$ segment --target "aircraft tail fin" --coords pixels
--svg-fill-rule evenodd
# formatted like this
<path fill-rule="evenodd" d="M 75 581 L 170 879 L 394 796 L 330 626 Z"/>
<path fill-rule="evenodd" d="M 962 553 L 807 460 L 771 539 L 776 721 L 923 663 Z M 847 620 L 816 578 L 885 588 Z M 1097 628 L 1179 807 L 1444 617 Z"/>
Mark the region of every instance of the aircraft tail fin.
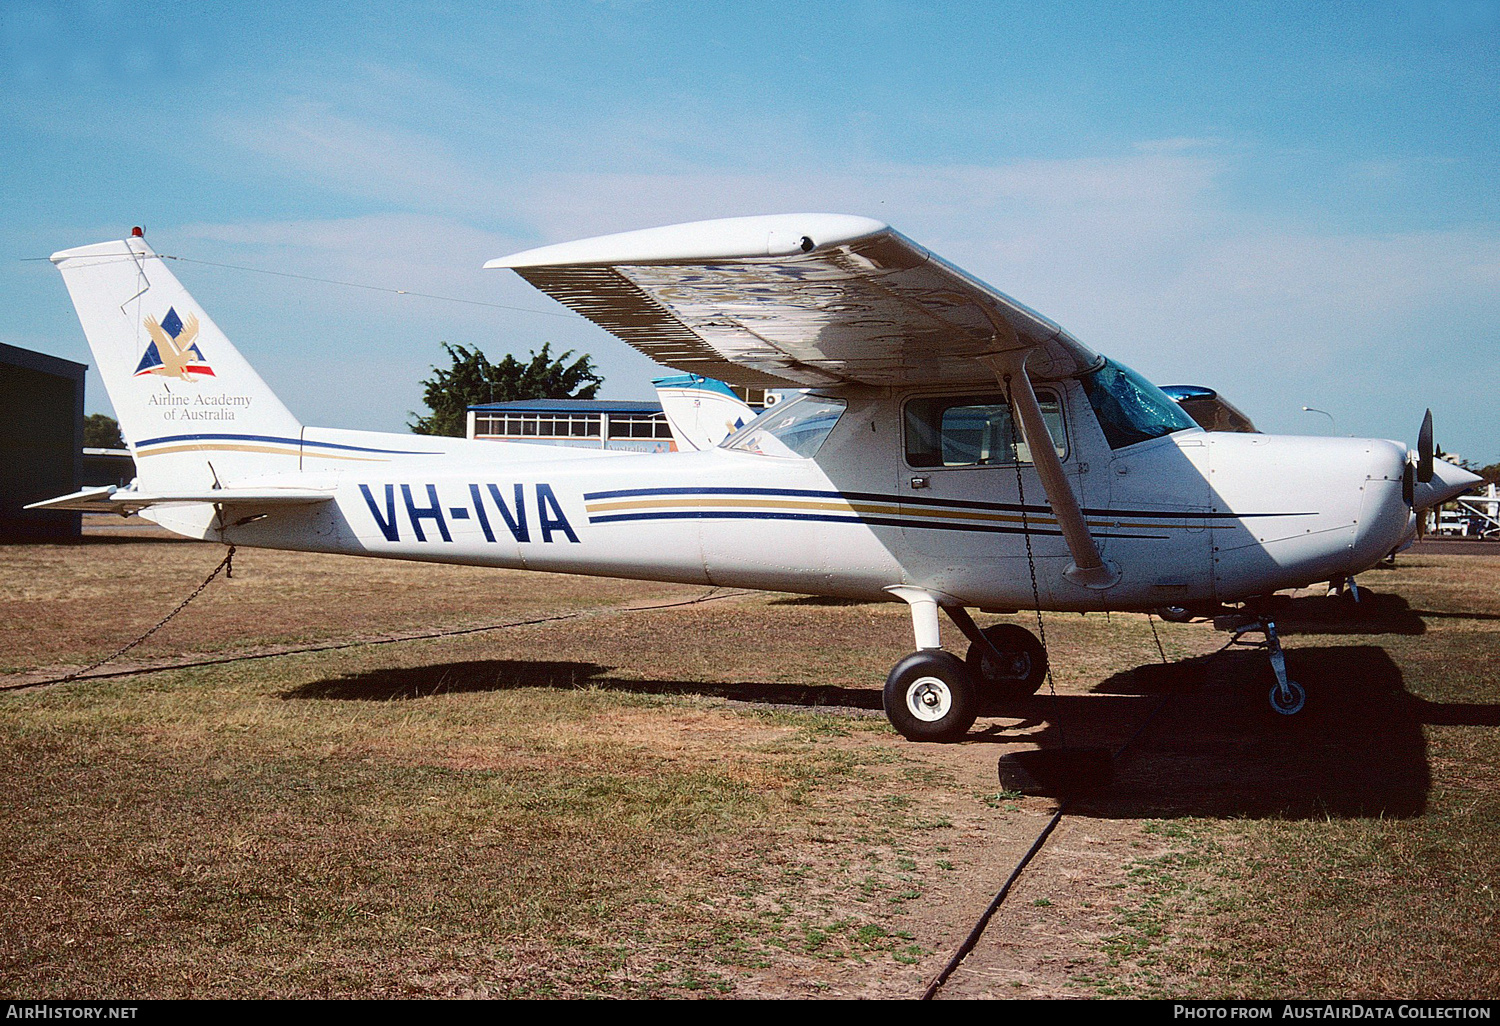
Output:
<path fill-rule="evenodd" d="M 687 374 L 653 380 L 679 451 L 711 449 L 734 431 L 756 417 L 759 412 L 740 399 L 724 382 L 694 374 Z"/>
<path fill-rule="evenodd" d="M 201 491 L 226 486 L 233 480 L 299 469 L 302 426 L 138 234 L 130 238 L 62 251 L 50 257 L 63 276 L 127 443 L 135 457 L 140 487 L 159 492 Z"/>

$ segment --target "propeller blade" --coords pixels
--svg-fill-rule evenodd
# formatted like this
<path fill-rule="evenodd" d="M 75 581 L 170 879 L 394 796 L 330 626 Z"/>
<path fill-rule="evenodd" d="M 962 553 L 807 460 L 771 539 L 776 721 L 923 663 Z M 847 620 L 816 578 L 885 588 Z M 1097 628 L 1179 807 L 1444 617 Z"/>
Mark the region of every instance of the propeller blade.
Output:
<path fill-rule="evenodd" d="M 1418 438 L 1418 456 L 1417 479 L 1420 483 L 1428 483 L 1432 481 L 1434 474 L 1434 452 L 1432 412 L 1427 409 Z"/>

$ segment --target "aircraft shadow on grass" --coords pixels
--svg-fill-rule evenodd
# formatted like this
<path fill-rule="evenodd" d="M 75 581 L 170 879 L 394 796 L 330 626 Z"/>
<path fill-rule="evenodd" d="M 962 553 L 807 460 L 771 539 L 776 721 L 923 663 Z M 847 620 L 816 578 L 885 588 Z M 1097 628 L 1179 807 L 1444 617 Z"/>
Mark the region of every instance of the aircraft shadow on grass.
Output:
<path fill-rule="evenodd" d="M 1355 602 L 1347 598 L 1331 598 L 1320 596 L 1280 597 L 1269 610 L 1282 636 L 1305 635 L 1379 635 L 1384 634 L 1417 635 L 1425 633 L 1426 627 L 1421 614 L 1411 609 L 1407 600 L 1401 596 L 1362 589 L 1360 601 Z"/>
<path fill-rule="evenodd" d="M 1079 746 L 1119 751 L 1110 785 L 1072 802 L 1070 813 L 1110 818 L 1164 818 L 1190 816 L 1276 818 L 1411 817 L 1423 814 L 1431 782 L 1423 725 L 1500 726 L 1500 704 L 1432 703 L 1406 692 L 1400 671 L 1383 650 L 1372 645 L 1289 649 L 1289 674 L 1309 688 L 1308 707 L 1296 718 L 1276 716 L 1266 699 L 1273 680 L 1263 652 L 1230 651 L 1164 665 L 1146 665 L 1107 677 L 1088 695 L 1049 695 L 1046 690 L 1028 699 L 989 706 L 963 743 L 1000 754 L 1006 745 Z M 366 701 L 419 700 L 436 695 L 542 687 L 560 689 L 597 688 L 642 694 L 697 695 L 817 709 L 880 710 L 882 698 L 878 689 L 771 683 L 625 679 L 612 675 L 613 668 L 586 662 L 486 660 L 378 670 L 312 682 L 286 693 L 285 698 Z"/>
<path fill-rule="evenodd" d="M 881 710 L 881 698 L 879 690 L 823 685 L 746 682 L 719 683 L 698 681 L 624 679 L 613 675 L 614 667 L 585 662 L 482 660 L 406 668 L 380 669 L 306 684 L 285 694 L 286 698 L 383 701 L 415 699 L 450 693 L 501 691 L 523 688 L 600 689 L 644 694 L 709 696 L 749 702 L 846 709 Z"/>
<path fill-rule="evenodd" d="M 1263 652 L 1223 652 L 1166 665 L 1146 665 L 1105 678 L 1089 696 L 1032 697 L 1028 720 L 1013 728 L 990 729 L 996 741 L 1031 739 L 1043 747 L 1069 745 L 1120 750 L 1159 705 L 1161 710 L 1114 763 L 1114 780 L 1106 787 L 1074 801 L 1071 812 L 1106 817 L 1232 816 L 1286 818 L 1363 817 L 1413 817 L 1424 813 L 1431 780 L 1424 725 L 1500 726 L 1500 704 L 1431 702 L 1407 692 L 1400 670 L 1380 647 L 1356 645 L 1290 649 L 1287 654 L 1289 675 L 1308 689 L 1308 705 L 1296 718 L 1276 715 L 1267 701 L 1273 678 Z"/>
<path fill-rule="evenodd" d="M 1452 610 L 1413 609 L 1404 597 L 1362 589 L 1358 603 L 1346 598 L 1331 598 L 1315 595 L 1281 599 L 1272 609 L 1279 632 L 1284 635 L 1374 635 L 1385 634 L 1418 635 L 1427 632 L 1426 619 L 1450 619 L 1488 621 L 1500 620 L 1500 614 Z"/>

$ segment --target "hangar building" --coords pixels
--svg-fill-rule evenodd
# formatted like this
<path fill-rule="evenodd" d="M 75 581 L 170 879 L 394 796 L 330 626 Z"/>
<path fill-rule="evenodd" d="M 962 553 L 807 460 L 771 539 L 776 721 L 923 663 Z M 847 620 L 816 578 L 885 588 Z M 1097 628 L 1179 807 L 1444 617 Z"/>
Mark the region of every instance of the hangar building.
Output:
<path fill-rule="evenodd" d="M 677 449 L 669 421 L 659 401 L 615 401 L 564 399 L 534 399 L 518 401 L 479 404 L 468 407 L 467 437 L 472 439 L 590 447 L 642 452 L 665 452 Z M 756 413 L 777 399 L 765 389 L 728 386 L 719 381 L 708 383 L 737 397 Z M 670 385 L 679 386 L 690 378 L 701 384 L 707 379 L 687 375 L 654 380 L 658 388 Z"/>
<path fill-rule="evenodd" d="M 0 343 L 0 542 L 66 541 L 80 537 L 81 513 L 50 510 L 23 511 L 26 504 L 67 494 L 81 487 L 85 365 Z"/>

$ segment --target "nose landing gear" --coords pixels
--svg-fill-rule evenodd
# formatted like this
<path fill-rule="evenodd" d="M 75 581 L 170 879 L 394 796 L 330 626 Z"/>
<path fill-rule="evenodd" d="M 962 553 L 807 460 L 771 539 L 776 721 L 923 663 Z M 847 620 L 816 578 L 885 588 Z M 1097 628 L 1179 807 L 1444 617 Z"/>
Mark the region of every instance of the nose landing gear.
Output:
<path fill-rule="evenodd" d="M 1284 655 L 1274 621 L 1267 617 L 1254 617 L 1232 616 L 1215 618 L 1215 628 L 1230 631 L 1232 635 L 1224 647 L 1237 646 L 1262 649 L 1267 652 L 1276 683 L 1269 692 L 1269 702 L 1272 709 L 1280 715 L 1291 716 L 1300 712 L 1306 703 L 1306 692 L 1302 686 L 1288 677 Z M 1263 640 L 1245 640 L 1245 634 L 1261 633 Z"/>

